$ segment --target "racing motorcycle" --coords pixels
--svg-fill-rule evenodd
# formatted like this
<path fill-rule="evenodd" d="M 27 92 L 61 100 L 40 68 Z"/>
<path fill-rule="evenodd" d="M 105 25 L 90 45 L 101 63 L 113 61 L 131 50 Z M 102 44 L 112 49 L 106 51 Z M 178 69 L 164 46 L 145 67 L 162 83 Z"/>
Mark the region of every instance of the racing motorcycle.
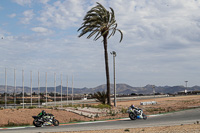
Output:
<path fill-rule="evenodd" d="M 34 118 L 33 123 L 33 124 L 35 127 L 48 126 L 54 125 L 55 126 L 59 126 L 59 121 L 55 119 L 53 114 L 47 114 L 43 116 L 31 116 Z"/>
<path fill-rule="evenodd" d="M 142 119 L 146 120 L 147 118 L 148 117 L 144 114 L 142 109 L 136 109 L 128 108 L 127 112 L 129 113 L 129 117 L 131 120 Z"/>

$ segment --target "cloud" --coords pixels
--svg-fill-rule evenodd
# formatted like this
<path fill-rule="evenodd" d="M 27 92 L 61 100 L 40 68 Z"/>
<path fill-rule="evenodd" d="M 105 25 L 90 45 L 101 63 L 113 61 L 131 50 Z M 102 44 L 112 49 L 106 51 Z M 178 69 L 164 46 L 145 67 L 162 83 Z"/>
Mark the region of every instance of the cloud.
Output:
<path fill-rule="evenodd" d="M 75 26 L 80 23 L 79 21 L 82 17 L 85 11 L 84 8 L 85 8 L 84 5 L 85 2 L 83 1 L 79 1 L 70 0 L 66 1 L 58 1 L 54 2 L 51 6 L 50 4 L 44 6 L 46 7 L 41 11 L 41 15 L 38 18 L 38 19 L 42 24 L 43 25 L 51 27 L 55 27 L 61 29 L 65 29 L 70 27 Z"/>
<path fill-rule="evenodd" d="M 51 0 L 39 0 L 39 2 L 44 3 L 42 4 L 46 4 Z"/>
<path fill-rule="evenodd" d="M 13 1 L 22 6 L 29 5 L 32 3 L 32 0 L 13 0 Z"/>
<path fill-rule="evenodd" d="M 35 15 L 33 11 L 34 10 L 27 10 L 23 12 L 24 18 L 21 19 L 21 23 L 25 24 L 29 24 L 31 20 L 32 20 L 34 15 Z"/>
<path fill-rule="evenodd" d="M 16 17 L 16 14 L 14 13 L 12 14 L 10 14 L 9 17 L 12 18 Z"/>
<path fill-rule="evenodd" d="M 42 27 L 35 27 L 31 29 L 33 31 L 40 34 L 45 35 L 49 35 L 53 33 L 54 32 L 46 28 Z"/>

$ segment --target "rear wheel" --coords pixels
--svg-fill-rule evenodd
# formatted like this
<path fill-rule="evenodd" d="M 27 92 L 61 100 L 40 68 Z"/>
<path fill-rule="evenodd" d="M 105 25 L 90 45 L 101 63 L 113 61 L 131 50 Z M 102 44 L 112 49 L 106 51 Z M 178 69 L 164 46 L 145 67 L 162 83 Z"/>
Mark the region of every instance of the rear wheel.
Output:
<path fill-rule="evenodd" d="M 36 119 L 34 119 L 33 124 L 35 127 L 41 127 L 42 126 L 42 122 L 41 122 Z"/>
<path fill-rule="evenodd" d="M 129 113 L 129 118 L 132 120 L 136 120 L 137 116 L 133 113 Z"/>
<path fill-rule="evenodd" d="M 59 126 L 59 121 L 55 119 L 54 118 L 53 125 L 55 126 Z"/>

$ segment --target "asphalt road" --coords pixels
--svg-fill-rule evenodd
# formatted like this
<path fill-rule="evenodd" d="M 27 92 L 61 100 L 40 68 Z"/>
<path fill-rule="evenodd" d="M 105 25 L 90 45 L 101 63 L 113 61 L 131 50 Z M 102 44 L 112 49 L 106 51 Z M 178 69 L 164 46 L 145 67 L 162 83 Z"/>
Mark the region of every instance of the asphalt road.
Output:
<path fill-rule="evenodd" d="M 63 125 L 56 127 L 43 127 L 39 128 L 33 127 L 29 127 L 21 129 L 14 129 L 0 130 L 0 132 L 13 133 L 27 133 L 55 132 L 73 131 L 90 130 L 94 130 L 111 129 L 115 129 L 132 128 L 145 127 L 162 126 L 175 125 L 188 124 L 192 124 L 196 122 L 196 121 L 200 121 L 200 108 L 196 109 L 188 110 L 183 111 L 166 114 L 157 116 L 152 116 L 150 117 L 146 120 L 139 120 L 131 121 L 130 119 L 126 119 L 114 121 L 104 121 L 92 122 L 88 122 L 71 125 Z"/>

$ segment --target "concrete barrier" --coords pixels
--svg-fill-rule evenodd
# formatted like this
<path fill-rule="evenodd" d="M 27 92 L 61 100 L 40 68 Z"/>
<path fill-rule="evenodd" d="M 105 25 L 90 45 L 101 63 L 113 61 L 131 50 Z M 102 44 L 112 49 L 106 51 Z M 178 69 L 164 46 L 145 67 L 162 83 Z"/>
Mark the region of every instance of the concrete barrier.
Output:
<path fill-rule="evenodd" d="M 158 103 L 155 101 L 149 101 L 147 102 L 140 102 L 140 105 L 154 105 Z"/>

